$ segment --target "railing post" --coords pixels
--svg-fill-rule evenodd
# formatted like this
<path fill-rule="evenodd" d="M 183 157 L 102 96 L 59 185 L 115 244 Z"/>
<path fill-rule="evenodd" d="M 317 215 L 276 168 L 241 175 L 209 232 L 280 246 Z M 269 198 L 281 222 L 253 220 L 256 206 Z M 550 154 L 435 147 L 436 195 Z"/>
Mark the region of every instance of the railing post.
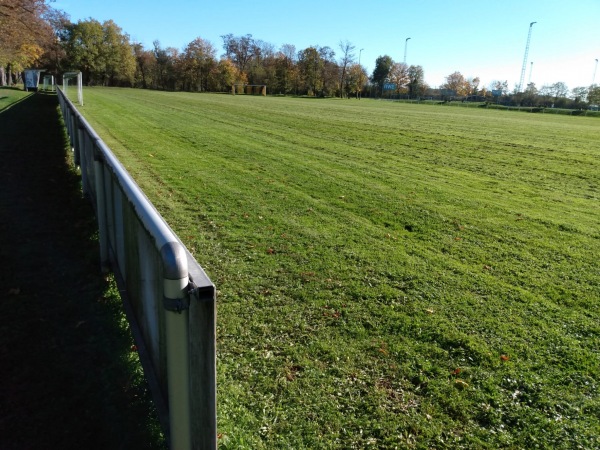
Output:
<path fill-rule="evenodd" d="M 166 337 L 169 417 L 170 427 L 170 449 L 175 450 L 191 450 L 191 441 L 189 355 L 189 296 L 187 290 L 189 283 L 185 248 L 179 242 L 168 242 L 160 250 L 164 271 L 164 297 Z"/>
<path fill-rule="evenodd" d="M 105 183 L 104 164 L 103 159 L 94 141 L 91 145 L 94 158 L 95 185 L 96 195 L 96 213 L 98 224 L 99 235 L 100 257 L 101 270 L 104 274 L 109 272 L 109 263 L 108 240 L 109 240 L 107 223 Z"/>
<path fill-rule="evenodd" d="M 88 195 L 90 190 L 87 169 L 88 171 L 87 164 L 86 154 L 88 150 L 87 147 L 87 141 L 84 134 L 84 128 L 79 119 L 77 117 L 76 122 L 77 125 L 76 128 L 77 133 L 76 142 L 75 154 L 78 155 L 79 161 L 78 160 L 81 174 L 82 182 L 82 193 L 84 197 Z"/>

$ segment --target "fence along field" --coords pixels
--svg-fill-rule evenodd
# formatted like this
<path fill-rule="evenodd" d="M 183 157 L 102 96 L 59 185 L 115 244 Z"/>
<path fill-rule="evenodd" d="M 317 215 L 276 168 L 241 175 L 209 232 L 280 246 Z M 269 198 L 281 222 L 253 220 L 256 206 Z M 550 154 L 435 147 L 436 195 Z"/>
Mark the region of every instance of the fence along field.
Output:
<path fill-rule="evenodd" d="M 126 167 L 218 287 L 218 423 L 221 448 L 412 448 L 505 447 L 598 448 L 600 355 L 599 191 L 600 121 L 591 118 L 550 116 L 351 100 L 325 100 L 190 94 L 95 88 L 85 90 L 86 104 L 81 111 Z"/>

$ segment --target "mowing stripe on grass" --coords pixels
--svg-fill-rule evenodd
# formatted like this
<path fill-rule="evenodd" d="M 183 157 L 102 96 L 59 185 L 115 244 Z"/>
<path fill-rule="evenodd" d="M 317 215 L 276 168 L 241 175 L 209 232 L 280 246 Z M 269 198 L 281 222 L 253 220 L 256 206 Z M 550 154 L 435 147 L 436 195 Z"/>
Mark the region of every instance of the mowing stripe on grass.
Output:
<path fill-rule="evenodd" d="M 95 88 L 86 90 L 84 114 L 112 148 L 219 287 L 219 425 L 224 448 L 416 447 L 598 446 L 598 413 L 600 273 L 597 262 L 600 223 L 598 158 L 600 122 L 593 118 L 534 115 L 370 101 L 240 97 Z"/>

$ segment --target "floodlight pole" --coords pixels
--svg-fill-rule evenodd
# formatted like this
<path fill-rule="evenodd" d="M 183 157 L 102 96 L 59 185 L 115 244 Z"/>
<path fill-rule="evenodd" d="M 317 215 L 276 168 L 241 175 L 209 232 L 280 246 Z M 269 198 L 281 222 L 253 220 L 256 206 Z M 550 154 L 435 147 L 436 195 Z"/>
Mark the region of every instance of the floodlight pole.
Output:
<path fill-rule="evenodd" d="M 405 41 L 404 58 L 404 63 L 406 66 L 407 54 L 407 48 L 408 40 L 412 39 L 409 36 Z"/>
<path fill-rule="evenodd" d="M 359 100 L 361 99 L 362 95 L 362 74 L 361 57 L 362 51 L 365 49 L 361 48 L 359 52 L 359 68 L 360 72 L 359 79 L 359 92 L 358 96 Z"/>
<path fill-rule="evenodd" d="M 596 58 L 595 61 L 595 66 L 592 79 L 592 87 L 595 83 L 595 79 L 598 65 L 598 58 Z"/>
<path fill-rule="evenodd" d="M 519 85 L 518 90 L 518 92 L 523 92 L 523 84 L 526 70 L 526 66 L 530 44 L 532 29 L 533 25 L 537 23 L 538 22 L 531 22 L 529 28 L 528 36 L 525 51 L 522 68 Z"/>

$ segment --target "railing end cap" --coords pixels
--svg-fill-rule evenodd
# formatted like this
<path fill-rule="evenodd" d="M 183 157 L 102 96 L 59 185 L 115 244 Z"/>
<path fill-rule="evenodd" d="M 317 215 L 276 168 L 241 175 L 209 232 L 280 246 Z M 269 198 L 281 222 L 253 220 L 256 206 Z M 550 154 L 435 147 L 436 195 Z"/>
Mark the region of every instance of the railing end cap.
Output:
<path fill-rule="evenodd" d="M 188 277 L 187 257 L 185 248 L 180 242 L 168 242 L 162 246 L 160 250 L 161 257 L 164 269 L 164 278 L 174 280 L 182 279 Z"/>

